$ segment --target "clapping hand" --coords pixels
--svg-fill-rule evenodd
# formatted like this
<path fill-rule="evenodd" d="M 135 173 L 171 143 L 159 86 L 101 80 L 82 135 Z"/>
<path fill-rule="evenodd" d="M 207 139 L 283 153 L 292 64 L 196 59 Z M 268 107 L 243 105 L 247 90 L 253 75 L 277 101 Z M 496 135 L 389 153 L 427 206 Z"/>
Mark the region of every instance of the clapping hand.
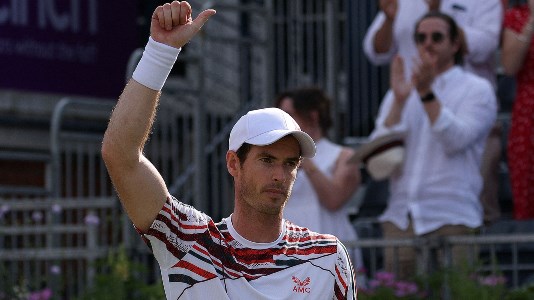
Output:
<path fill-rule="evenodd" d="M 420 95 L 428 93 L 431 89 L 431 86 L 436 76 L 437 72 L 437 56 L 432 54 L 427 51 L 421 51 L 420 54 L 420 61 L 415 62 L 414 65 L 412 77 L 412 82 L 414 86 Z"/>
<path fill-rule="evenodd" d="M 399 103 L 404 103 L 408 97 L 413 87 L 412 83 L 405 78 L 404 62 L 402 58 L 397 55 L 393 60 L 391 65 L 390 72 L 390 84 L 395 97 L 395 100 L 401 102 Z"/>

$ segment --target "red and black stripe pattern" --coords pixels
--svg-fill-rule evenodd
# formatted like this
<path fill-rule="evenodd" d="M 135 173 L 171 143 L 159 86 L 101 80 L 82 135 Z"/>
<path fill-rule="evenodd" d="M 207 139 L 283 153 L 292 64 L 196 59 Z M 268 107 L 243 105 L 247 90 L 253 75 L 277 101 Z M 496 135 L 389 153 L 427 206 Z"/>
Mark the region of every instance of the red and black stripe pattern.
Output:
<path fill-rule="evenodd" d="M 256 249 L 244 246 L 230 234 L 226 220 L 215 224 L 211 218 L 192 207 L 182 203 L 173 198 L 169 198 L 149 230 L 146 234 L 159 243 L 163 244 L 166 251 L 164 256 L 166 261 L 158 260 L 162 269 L 167 268 L 168 282 L 181 284 L 187 288 L 203 282 L 217 278 L 222 281 L 227 280 L 244 279 L 250 282 L 286 269 L 303 264 L 313 264 L 315 260 L 321 259 L 327 256 L 339 256 L 339 249 L 346 251 L 334 236 L 317 234 L 306 229 L 287 222 L 285 233 L 278 243 L 267 249 Z M 335 265 L 329 270 L 323 270 L 335 279 L 332 289 L 336 299 L 345 299 L 351 283 L 347 278 L 351 278 L 352 270 L 347 270 L 346 261 Z M 149 246 L 152 244 L 144 237 Z"/>

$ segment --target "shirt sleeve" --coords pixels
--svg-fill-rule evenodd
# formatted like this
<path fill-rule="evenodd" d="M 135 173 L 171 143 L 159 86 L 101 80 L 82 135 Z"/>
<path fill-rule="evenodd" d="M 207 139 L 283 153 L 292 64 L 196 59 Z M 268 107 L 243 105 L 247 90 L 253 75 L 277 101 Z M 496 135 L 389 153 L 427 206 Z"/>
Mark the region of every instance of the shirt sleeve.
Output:
<path fill-rule="evenodd" d="M 478 0 L 476 4 L 472 6 L 475 10 L 474 14 L 471 18 L 472 21 L 465 24 L 460 25 L 464 32 L 469 51 L 466 58 L 468 60 L 474 64 L 485 62 L 492 58 L 499 44 L 503 17 L 503 12 L 502 5 L 500 0 Z"/>
<path fill-rule="evenodd" d="M 469 92 L 465 96 L 460 107 L 453 108 L 442 105 L 440 114 L 433 126 L 432 130 L 440 142 L 446 153 L 450 155 L 463 151 L 467 148 L 472 146 L 477 140 L 482 139 L 488 134 L 495 121 L 497 113 L 497 102 L 495 94 L 489 82 L 481 78 L 477 78 L 478 81 L 466 83 L 470 85 L 461 88 Z"/>
<path fill-rule="evenodd" d="M 213 222 L 210 217 L 190 206 L 179 201 L 175 198 L 169 195 L 165 203 L 154 221 L 148 231 L 144 233 L 138 230 L 144 240 L 152 251 L 161 268 L 165 269 L 169 268 L 178 262 L 194 245 L 195 241 L 203 235 L 209 235 L 208 228 L 209 223 Z"/>
<path fill-rule="evenodd" d="M 373 64 L 377 65 L 381 65 L 390 63 L 394 55 L 397 51 L 397 47 L 395 43 L 395 39 L 393 37 L 392 45 L 388 52 L 384 53 L 376 53 L 374 46 L 374 40 L 376 33 L 380 28 L 384 22 L 386 17 L 384 13 L 381 10 L 376 16 L 374 20 L 369 27 L 364 38 L 363 43 L 363 48 L 364 52 L 367 57 Z"/>
<path fill-rule="evenodd" d="M 349 257 L 348 252 L 344 245 L 338 240 L 336 265 L 335 269 L 336 273 L 335 275 L 336 277 L 334 290 L 335 294 L 335 299 L 343 299 L 352 300 L 357 299 L 357 293 L 355 273 L 351 262 Z"/>

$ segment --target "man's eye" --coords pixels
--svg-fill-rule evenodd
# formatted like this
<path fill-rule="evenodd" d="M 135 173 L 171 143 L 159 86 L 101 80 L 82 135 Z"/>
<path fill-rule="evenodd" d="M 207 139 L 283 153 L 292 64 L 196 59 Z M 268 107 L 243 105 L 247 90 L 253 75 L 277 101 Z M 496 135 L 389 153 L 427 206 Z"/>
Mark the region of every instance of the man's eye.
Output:
<path fill-rule="evenodd" d="M 273 160 L 271 158 L 265 157 L 263 158 L 260 159 L 260 160 L 265 163 L 272 163 Z"/>
<path fill-rule="evenodd" d="M 296 168 L 298 166 L 298 162 L 290 161 L 292 162 L 287 162 L 287 165 L 291 167 Z"/>

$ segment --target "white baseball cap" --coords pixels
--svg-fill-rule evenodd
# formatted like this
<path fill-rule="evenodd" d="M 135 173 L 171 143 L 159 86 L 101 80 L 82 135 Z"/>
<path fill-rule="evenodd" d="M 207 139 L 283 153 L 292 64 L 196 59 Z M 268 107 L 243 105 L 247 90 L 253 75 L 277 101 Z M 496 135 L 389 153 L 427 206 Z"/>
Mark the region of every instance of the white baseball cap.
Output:
<path fill-rule="evenodd" d="M 269 145 L 290 134 L 294 136 L 299 142 L 301 150 L 301 156 L 309 158 L 315 156 L 316 149 L 313 139 L 306 133 L 302 131 L 295 120 L 288 114 L 282 110 L 277 108 L 264 108 L 250 111 L 238 120 L 232 129 L 229 139 L 229 150 L 236 151 L 240 148 L 243 143 L 261 146 Z"/>

